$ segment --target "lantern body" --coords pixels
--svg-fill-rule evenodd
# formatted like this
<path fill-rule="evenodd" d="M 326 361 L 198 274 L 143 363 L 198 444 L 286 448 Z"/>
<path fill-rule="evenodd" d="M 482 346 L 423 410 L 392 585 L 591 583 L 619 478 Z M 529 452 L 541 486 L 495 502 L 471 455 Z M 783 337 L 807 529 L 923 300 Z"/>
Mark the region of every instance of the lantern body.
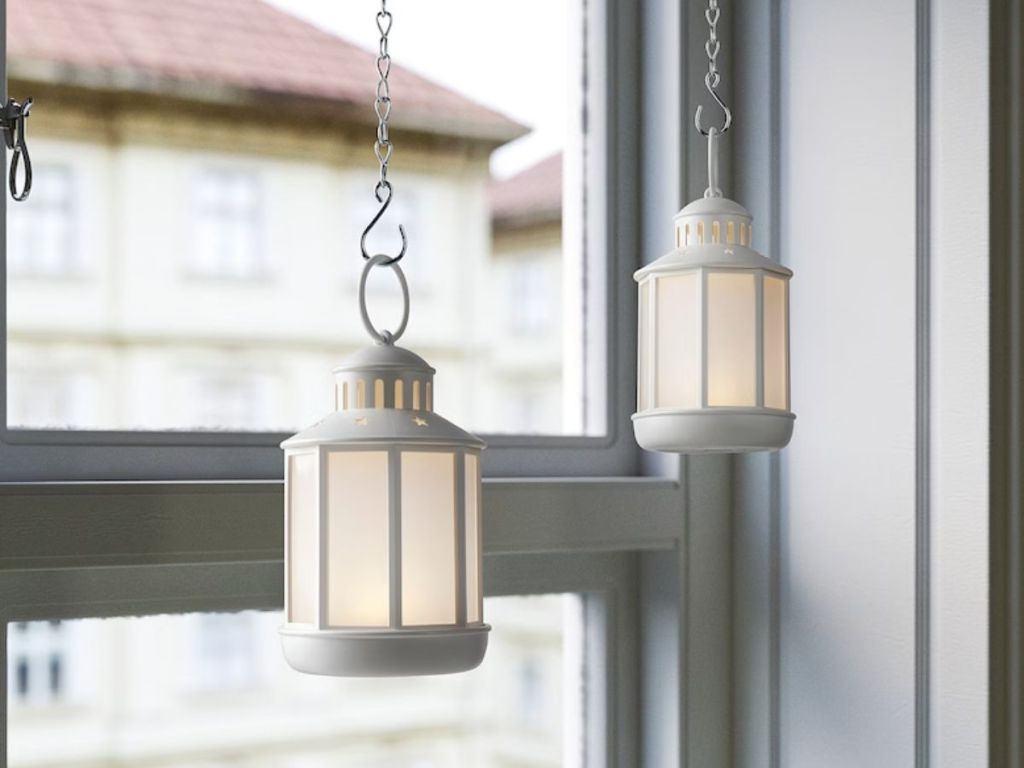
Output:
<path fill-rule="evenodd" d="M 337 411 L 283 443 L 286 457 L 286 623 L 280 630 L 286 659 L 297 670 L 319 674 L 358 676 L 433 674 L 462 671 L 478 666 L 486 649 L 489 627 L 483 623 L 480 522 L 480 453 L 483 443 L 433 412 L 433 369 L 415 354 L 389 344 L 362 350 L 335 371 Z"/>
<path fill-rule="evenodd" d="M 751 216 L 741 205 L 718 196 L 692 202 L 675 217 L 675 250 L 635 273 L 639 288 L 638 402 L 633 421 L 637 443 L 649 450 L 686 453 L 737 452 L 778 449 L 789 443 L 795 417 L 789 409 L 788 287 L 792 272 L 751 249 Z"/>

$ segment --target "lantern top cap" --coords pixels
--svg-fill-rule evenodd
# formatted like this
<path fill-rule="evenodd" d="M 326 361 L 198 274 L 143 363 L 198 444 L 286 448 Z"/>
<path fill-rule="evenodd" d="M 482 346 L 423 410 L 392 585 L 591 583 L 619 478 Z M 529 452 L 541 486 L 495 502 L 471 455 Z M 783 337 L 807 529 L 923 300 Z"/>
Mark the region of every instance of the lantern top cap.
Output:
<path fill-rule="evenodd" d="M 675 220 L 693 216 L 724 216 L 737 217 L 743 219 L 749 224 L 752 220 L 752 216 L 743 206 L 736 202 L 724 197 L 706 197 L 695 200 L 687 205 L 675 215 Z"/>
<path fill-rule="evenodd" d="M 377 344 L 356 350 L 334 369 L 335 374 L 351 372 L 369 372 L 378 371 L 393 374 L 405 372 L 410 373 L 421 373 L 432 377 L 436 371 L 423 358 L 407 349 L 390 344 Z"/>
<path fill-rule="evenodd" d="M 336 448 L 378 446 L 414 450 L 419 446 L 479 449 L 486 447 L 483 441 L 434 412 L 387 408 L 362 408 L 335 412 L 284 441 L 280 446 L 286 450 L 313 449 L 322 445 Z"/>

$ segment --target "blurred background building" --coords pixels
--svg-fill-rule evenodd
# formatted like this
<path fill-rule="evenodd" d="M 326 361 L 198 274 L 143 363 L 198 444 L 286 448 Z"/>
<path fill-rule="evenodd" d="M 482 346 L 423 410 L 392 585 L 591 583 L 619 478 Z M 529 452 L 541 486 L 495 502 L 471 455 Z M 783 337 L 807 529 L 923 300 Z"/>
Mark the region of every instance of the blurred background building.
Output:
<path fill-rule="evenodd" d="M 201 614 L 12 624 L 8 629 L 8 765 L 12 768 L 448 768 L 554 768 L 565 765 L 563 735 L 566 718 L 580 717 L 581 688 L 579 611 L 576 597 L 552 596 L 489 599 L 487 618 L 498 627 L 483 666 L 468 674 L 438 677 L 394 679 L 340 679 L 300 675 L 285 665 L 277 639 L 278 613 Z"/>
<path fill-rule="evenodd" d="M 9 0 L 7 34 L 11 93 L 33 95 L 37 105 L 28 125 L 37 178 L 29 203 L 9 205 L 8 262 L 9 425 L 46 428 L 296 430 L 331 408 L 330 368 L 366 340 L 355 307 L 359 234 L 377 209 L 372 194 L 377 174 L 373 152 L 374 55 L 260 0 L 164 3 L 153 0 Z M 396 64 L 392 72 L 395 198 L 390 211 L 369 241 L 374 252 L 396 249 L 400 222 L 412 239 L 404 265 L 412 285 L 414 322 L 405 340 L 439 370 L 437 408 L 457 422 L 483 432 L 563 432 L 564 414 L 561 370 L 566 354 L 560 292 L 560 160 L 556 157 L 501 183 L 490 180 L 487 160 L 496 148 L 528 132 L 525 126 Z M 372 310 L 382 326 L 398 318 L 398 292 L 387 273 L 372 280 Z"/>

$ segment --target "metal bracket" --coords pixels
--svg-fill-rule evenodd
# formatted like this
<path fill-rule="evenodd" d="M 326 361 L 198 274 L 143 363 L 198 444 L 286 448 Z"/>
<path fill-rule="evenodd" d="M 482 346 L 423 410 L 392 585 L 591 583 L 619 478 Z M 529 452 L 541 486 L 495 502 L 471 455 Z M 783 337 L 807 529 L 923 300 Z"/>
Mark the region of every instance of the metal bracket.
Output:
<path fill-rule="evenodd" d="M 13 200 L 21 202 L 27 199 L 31 191 L 33 177 L 31 159 L 27 148 L 25 122 L 29 115 L 34 101 L 29 97 L 23 104 L 9 98 L 0 111 L 0 126 L 3 132 L 5 144 L 12 152 L 9 174 L 9 189 Z M 18 172 L 23 160 L 24 166 L 24 177 L 20 192 L 18 188 Z"/>

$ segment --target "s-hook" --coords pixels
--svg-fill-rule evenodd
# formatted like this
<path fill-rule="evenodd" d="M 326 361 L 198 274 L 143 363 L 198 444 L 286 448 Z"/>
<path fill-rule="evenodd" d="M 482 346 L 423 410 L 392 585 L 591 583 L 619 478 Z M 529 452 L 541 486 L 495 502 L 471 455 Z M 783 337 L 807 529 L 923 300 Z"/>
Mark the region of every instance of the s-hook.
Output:
<path fill-rule="evenodd" d="M 360 241 L 361 250 L 364 259 L 369 261 L 372 257 L 366 249 L 366 239 L 369 233 L 382 217 L 389 207 L 393 192 L 390 182 L 386 181 L 380 181 L 375 190 L 375 198 L 381 203 L 381 207 L 363 231 Z M 381 264 L 385 266 L 396 264 L 405 256 L 407 248 L 407 239 L 404 227 L 400 224 L 398 228 L 402 242 L 401 251 L 396 255 L 389 258 Z"/>
<path fill-rule="evenodd" d="M 9 174 L 9 189 L 13 200 L 21 202 L 27 199 L 31 191 L 33 177 L 31 159 L 27 148 L 25 122 L 28 118 L 33 102 L 29 97 L 23 104 L 10 98 L 0 111 L 0 127 L 3 131 L 6 147 L 12 151 Z M 18 190 L 18 171 L 23 161 L 24 165 L 24 178 L 21 190 Z"/>

